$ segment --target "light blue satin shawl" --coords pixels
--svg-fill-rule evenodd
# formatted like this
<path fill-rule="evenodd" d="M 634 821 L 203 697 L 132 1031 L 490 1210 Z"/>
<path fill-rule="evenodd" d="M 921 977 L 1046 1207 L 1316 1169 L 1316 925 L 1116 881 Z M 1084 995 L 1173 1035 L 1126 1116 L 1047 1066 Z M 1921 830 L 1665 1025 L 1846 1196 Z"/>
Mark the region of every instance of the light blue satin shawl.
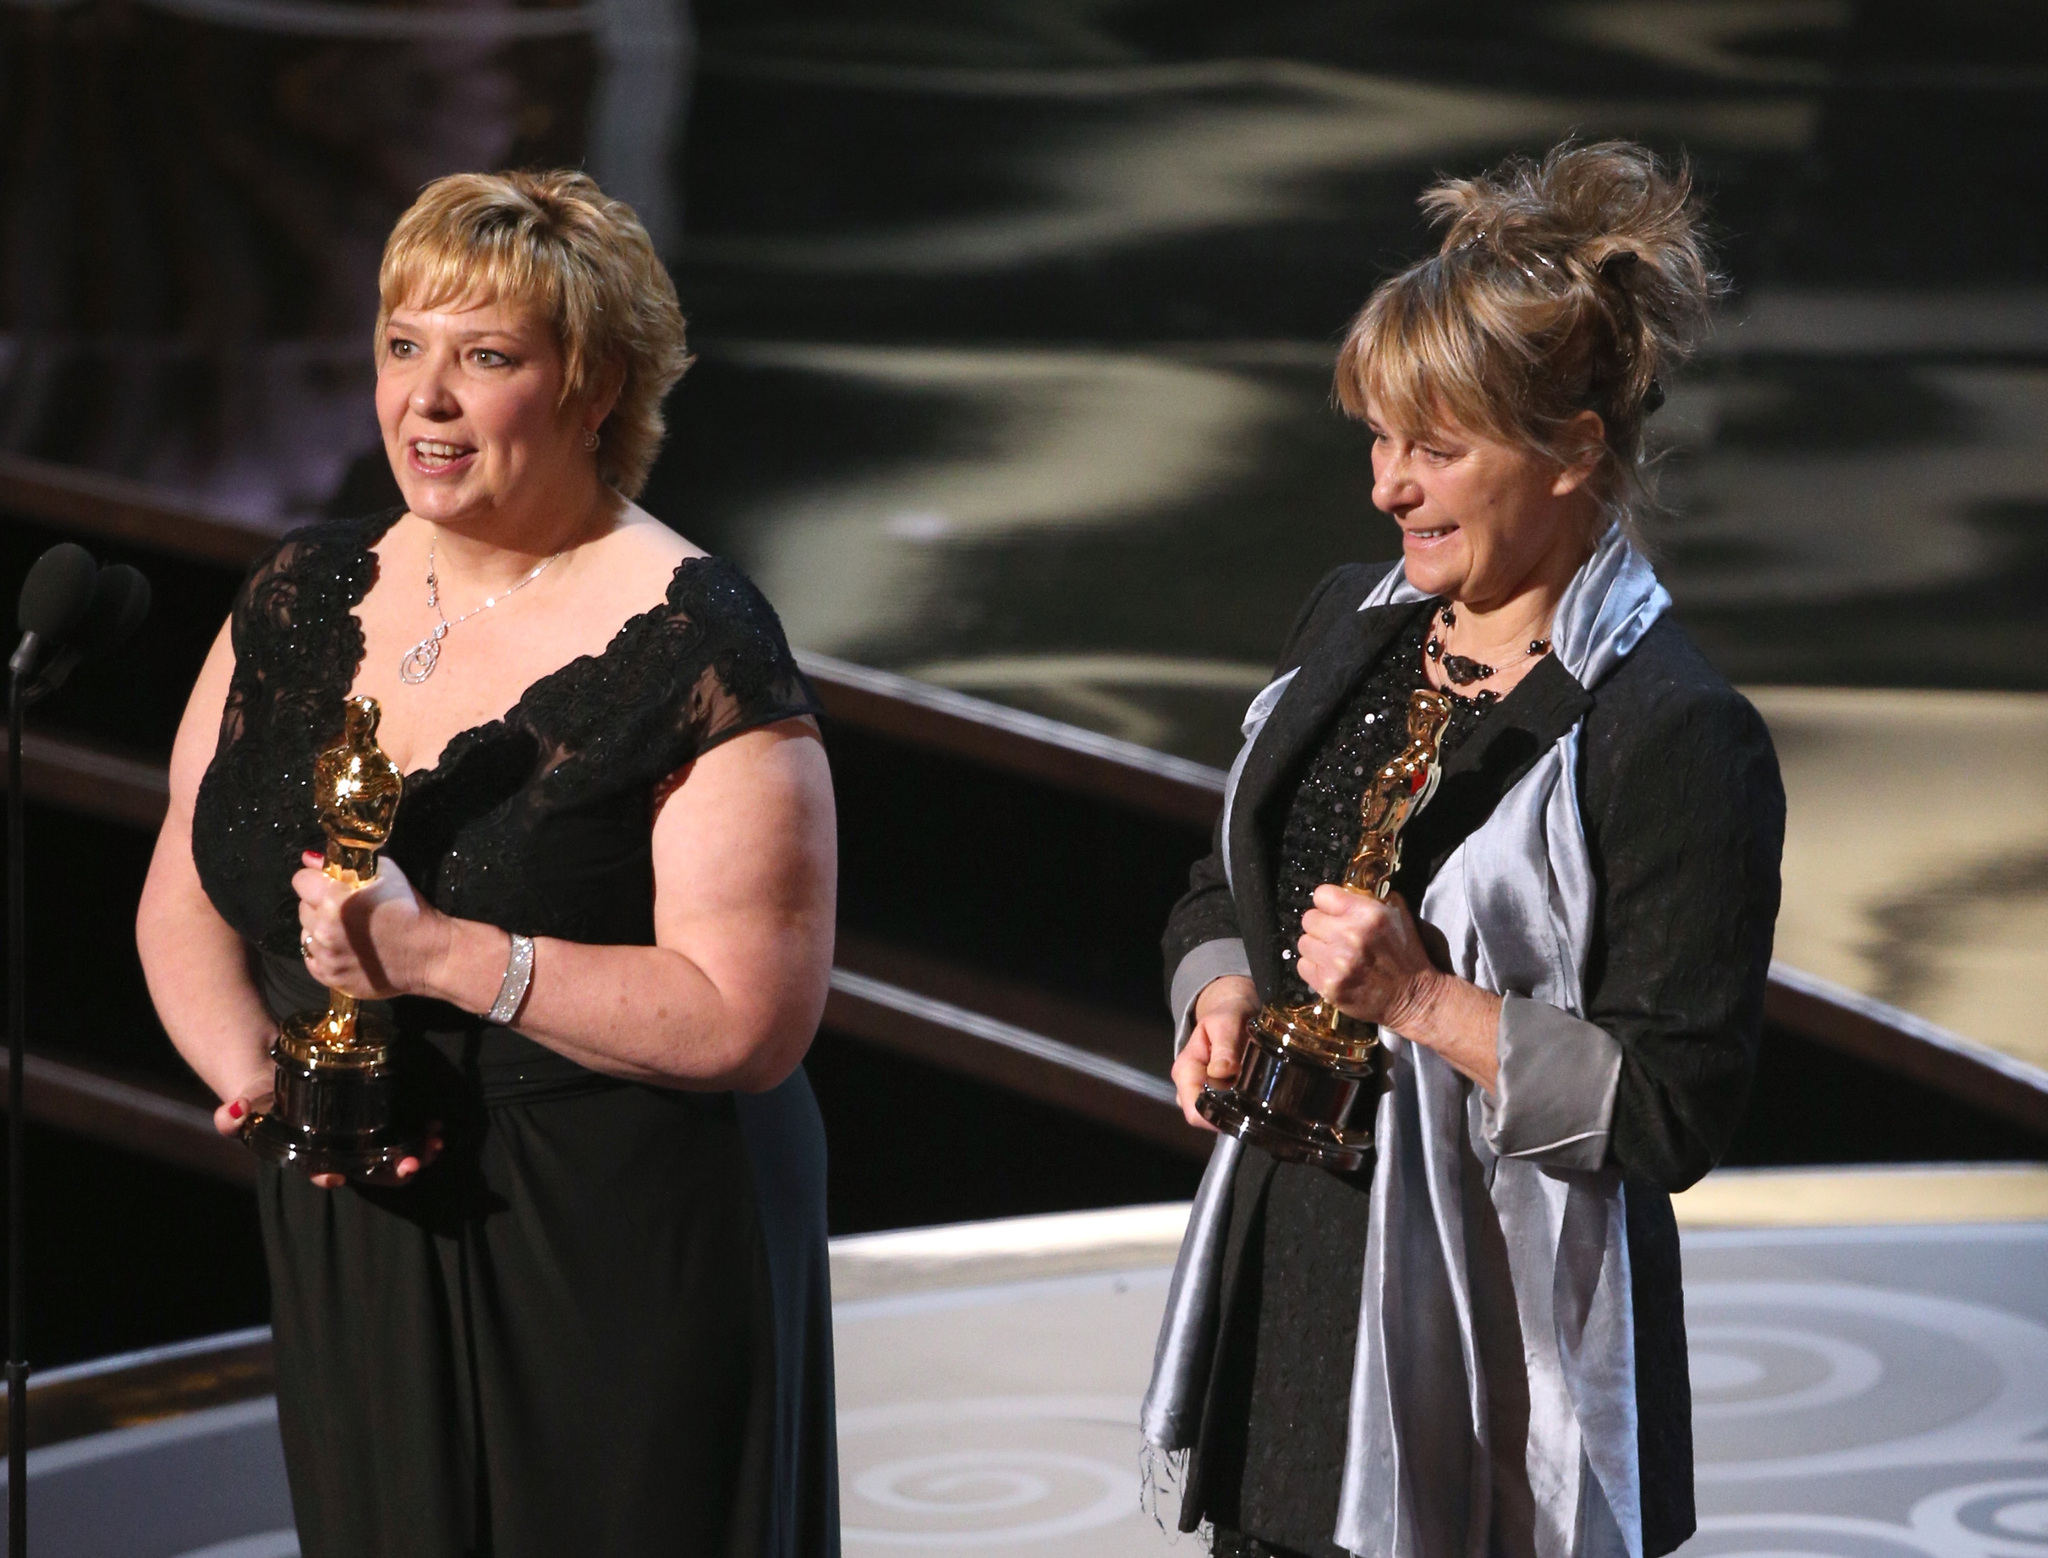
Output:
<path fill-rule="evenodd" d="M 1381 1100 L 1343 1485 L 1334 1541 L 1368 1558 L 1573 1558 L 1642 1553 L 1630 1276 L 1619 1171 L 1565 1171 L 1493 1152 L 1490 1100 L 1432 1052 L 1385 1033 L 1390 1087 Z M 1424 897 L 1420 914 L 1447 936 L 1454 972 L 1490 991 L 1524 996 L 1584 1017 L 1583 977 L 1595 914 L 1595 885 L 1577 795 L 1581 733 L 1576 725 L 1552 746 L 1443 865 Z M 1242 1144 L 1222 1137 L 1197 1195 L 1170 1291 L 1141 1422 L 1148 1444 L 1171 1453 L 1195 1442 L 1213 1353 L 1233 1179 Z M 1553 654 L 1583 687 L 1595 688 L 1671 604 L 1650 566 L 1614 526 L 1565 590 L 1552 627 Z M 1361 609 L 1424 599 L 1397 567 L 1363 601 Z M 1288 675 L 1256 698 L 1245 723 L 1247 751 L 1284 694 Z"/>

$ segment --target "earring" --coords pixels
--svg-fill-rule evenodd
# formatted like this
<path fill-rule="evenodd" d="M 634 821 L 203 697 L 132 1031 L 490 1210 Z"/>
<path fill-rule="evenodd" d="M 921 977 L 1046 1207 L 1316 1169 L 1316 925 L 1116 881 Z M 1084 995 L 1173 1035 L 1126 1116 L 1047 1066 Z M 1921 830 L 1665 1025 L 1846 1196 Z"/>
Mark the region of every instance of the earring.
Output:
<path fill-rule="evenodd" d="M 587 429 L 583 437 L 583 448 L 588 451 L 596 451 L 600 445 L 600 438 L 598 432 L 594 429 Z"/>

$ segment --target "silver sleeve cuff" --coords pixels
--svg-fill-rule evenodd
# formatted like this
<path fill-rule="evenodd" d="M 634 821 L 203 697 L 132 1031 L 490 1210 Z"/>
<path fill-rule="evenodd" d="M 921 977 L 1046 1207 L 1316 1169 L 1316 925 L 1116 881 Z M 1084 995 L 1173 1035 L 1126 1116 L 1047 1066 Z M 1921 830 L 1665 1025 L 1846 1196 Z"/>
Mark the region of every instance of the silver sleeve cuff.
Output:
<path fill-rule="evenodd" d="M 1175 1017 L 1173 1054 L 1176 1058 L 1191 1033 L 1194 1005 L 1201 991 L 1217 978 L 1234 975 L 1250 977 L 1250 969 L 1244 943 L 1239 937 L 1202 942 L 1186 954 L 1174 972 L 1170 988 L 1170 1005 Z"/>
<path fill-rule="evenodd" d="M 1529 1160 L 1548 1168 L 1591 1171 L 1602 1167 L 1606 1157 L 1622 1059 L 1621 1044 L 1602 1028 L 1545 1003 L 1510 995 L 1504 998 L 1497 1034 L 1499 1094 L 1483 1103 L 1483 1130 L 1489 1146 L 1500 1156 Z"/>

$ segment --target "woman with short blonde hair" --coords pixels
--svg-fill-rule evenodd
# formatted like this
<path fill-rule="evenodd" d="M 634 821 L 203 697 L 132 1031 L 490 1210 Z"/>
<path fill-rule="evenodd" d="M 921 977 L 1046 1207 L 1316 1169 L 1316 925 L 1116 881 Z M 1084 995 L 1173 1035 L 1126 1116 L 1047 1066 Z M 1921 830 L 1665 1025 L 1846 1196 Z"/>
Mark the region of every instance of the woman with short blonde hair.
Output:
<path fill-rule="evenodd" d="M 683 320 L 672 281 L 628 207 L 608 197 L 583 173 L 559 171 L 539 174 L 453 175 L 431 183 L 393 229 L 379 269 L 380 305 L 372 347 L 381 361 L 391 311 L 404 304 L 429 308 L 479 295 L 525 299 L 551 322 L 560 343 L 564 402 L 589 399 L 612 373 L 619 377 L 611 410 L 599 426 L 595 463 L 600 480 L 629 500 L 639 497 L 665 434 L 662 400 L 690 365 Z"/>
<path fill-rule="evenodd" d="M 1383 283 L 1354 323 L 1337 364 L 1337 396 L 1373 437 L 1374 503 L 1401 528 L 1402 562 L 1338 568 L 1297 617 L 1273 682 L 1251 705 L 1214 852 L 1197 866 L 1165 933 L 1169 997 L 1180 1026 L 1174 1083 L 1192 1124 L 1205 1090 L 1229 1088 L 1260 1006 L 1322 1000 L 1379 1029 L 1388 1070 L 1363 1166 L 1339 1172 L 1305 1163 L 1284 1138 L 1220 1139 L 1183 1244 L 1143 1417 L 1149 1443 L 1184 1460 L 1182 1527 L 1211 1526 L 1217 1558 L 1623 1558 L 1666 1554 L 1693 1531 L 1690 1419 L 1677 1240 L 1669 1196 L 1705 1174 L 1731 1139 L 1752 1075 L 1777 904 L 1784 803 L 1769 737 L 1753 709 L 1692 648 L 1634 538 L 1649 494 L 1642 432 L 1716 293 L 1687 177 L 1636 145 L 1573 145 L 1429 190 L 1422 204 L 1446 230 L 1440 250 Z M 1410 696 L 1425 688 L 1451 699 L 1439 788 L 1404 832 L 1402 862 L 1386 902 L 1341 888 L 1368 783 L 1405 745 Z"/>
<path fill-rule="evenodd" d="M 263 1165 L 258 1190 L 270 1270 L 280 1425 L 305 1557 L 695 1553 L 813 1558 L 838 1551 L 822 1129 L 800 1065 L 823 1010 L 832 946 L 836 866 L 831 788 L 808 689 L 769 605 L 734 566 L 702 552 L 634 504 L 662 438 L 661 401 L 688 363 L 675 291 L 633 213 L 578 172 L 453 176 L 430 185 L 393 231 L 380 274 L 376 407 L 403 509 L 295 531 L 256 563 L 196 683 L 173 755 L 170 804 L 137 921 L 142 959 L 166 1030 L 222 1102 L 216 1124 L 237 1135 L 263 1106 L 279 1022 L 339 988 L 389 1016 L 403 1110 L 425 1138 L 418 1151 L 360 1181 Z M 406 777 L 377 876 L 354 894 L 322 873 L 311 776 L 357 695 L 382 706 L 377 739 Z"/>

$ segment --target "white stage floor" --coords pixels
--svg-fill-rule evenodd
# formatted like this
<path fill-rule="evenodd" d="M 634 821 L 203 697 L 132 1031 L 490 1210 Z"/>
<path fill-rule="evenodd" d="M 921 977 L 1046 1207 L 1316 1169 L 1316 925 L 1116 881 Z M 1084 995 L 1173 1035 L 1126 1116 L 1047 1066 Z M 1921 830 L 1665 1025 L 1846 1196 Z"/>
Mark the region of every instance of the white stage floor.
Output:
<path fill-rule="evenodd" d="M 1696 1398 L 1701 1530 L 1683 1552 L 1717 1558 L 2048 1558 L 2048 1173 L 2019 1170 L 2000 1174 L 1728 1175 L 1687 1209 L 1686 1276 Z M 834 1250 L 846 1553 L 874 1558 L 966 1552 L 1099 1558 L 1206 1551 L 1196 1539 L 1166 1534 L 1140 1506 L 1137 1414 L 1182 1209 L 1162 1206 L 839 1240 Z M 40 1448 L 31 1454 L 33 1546 L 39 1558 L 284 1558 L 295 1555 L 271 1401 L 260 1398 Z M 1836 1226 L 1697 1226 L 1743 1219 L 1759 1224 L 1834 1215 Z M 1903 1226 L 1874 1220 L 1887 1205 L 1927 1220 Z"/>

